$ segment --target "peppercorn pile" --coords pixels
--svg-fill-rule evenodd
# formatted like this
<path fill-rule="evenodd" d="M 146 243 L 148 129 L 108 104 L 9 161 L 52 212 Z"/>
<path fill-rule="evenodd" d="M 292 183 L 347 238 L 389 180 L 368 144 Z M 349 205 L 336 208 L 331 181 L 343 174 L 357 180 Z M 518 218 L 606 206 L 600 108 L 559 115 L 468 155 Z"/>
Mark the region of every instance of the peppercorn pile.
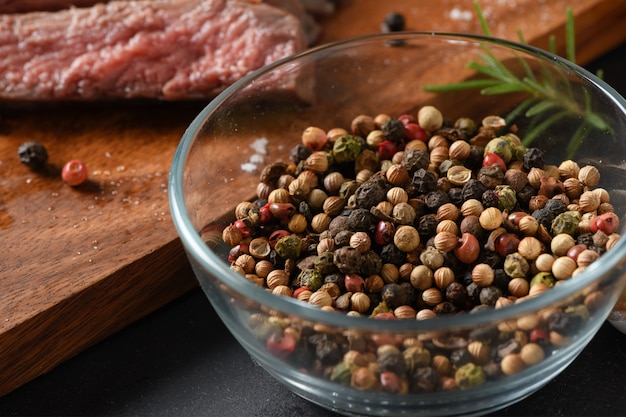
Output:
<path fill-rule="evenodd" d="M 498 116 L 486 116 L 480 125 L 465 117 L 451 123 L 433 106 L 423 106 L 416 115 L 358 115 L 348 128 L 307 127 L 302 134 L 302 143 L 291 151 L 291 163 L 277 162 L 266 167 L 261 174 L 256 200 L 239 203 L 235 210 L 236 220 L 222 231 L 222 239 L 230 248 L 231 268 L 253 282 L 281 296 L 291 297 L 330 311 L 388 319 L 428 319 L 443 315 L 500 308 L 537 296 L 580 272 L 617 242 L 619 219 L 613 210 L 607 190 L 599 187 L 600 175 L 596 167 L 568 160 L 556 165 L 546 165 L 542 149 L 523 147 L 517 133 Z M 390 339 L 339 334 L 300 323 L 289 323 L 261 314 L 251 316 L 251 327 L 272 353 L 354 388 L 403 393 L 470 388 L 538 363 L 558 346 L 565 346 L 603 300 L 602 290 L 597 289 L 570 304 L 486 329 L 476 329 L 469 334 L 427 339 L 412 337 Z"/>

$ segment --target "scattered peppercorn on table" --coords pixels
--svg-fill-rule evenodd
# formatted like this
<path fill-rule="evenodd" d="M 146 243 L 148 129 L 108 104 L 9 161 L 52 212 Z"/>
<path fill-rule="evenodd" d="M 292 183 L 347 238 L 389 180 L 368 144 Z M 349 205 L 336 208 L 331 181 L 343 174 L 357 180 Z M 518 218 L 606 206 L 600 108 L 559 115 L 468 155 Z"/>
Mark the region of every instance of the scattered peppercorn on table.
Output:
<path fill-rule="evenodd" d="M 184 293 L 196 285 L 170 221 L 165 190 L 166 175 L 173 152 L 184 129 L 204 103 L 125 103 L 112 105 L 93 103 L 86 105 L 57 105 L 44 108 L 2 105 L 2 162 L 0 172 L 2 178 L 0 223 L 7 245 L 0 271 L 3 287 L 0 291 L 0 351 L 4 357 L 0 368 L 0 395 L 5 394 Z M 548 35 L 563 28 L 565 5 L 573 5 L 579 30 L 579 62 L 584 63 L 622 42 L 626 36 L 620 29 L 626 12 L 623 4 L 607 1 L 554 1 L 544 8 L 497 6 L 486 0 L 492 7 L 493 35 L 515 40 L 515 29 L 521 29 L 528 41 L 546 48 Z M 408 29 L 481 32 L 470 6 L 447 1 L 425 6 L 413 6 L 413 2 L 341 1 L 336 14 L 329 20 L 322 41 L 378 31 L 383 18 L 390 10 L 404 13 Z M 47 144 L 51 167 L 40 173 L 33 173 L 19 163 L 16 153 L 20 142 L 36 140 Z M 74 158 L 85 159 L 90 170 L 90 181 L 76 190 L 59 181 L 62 161 Z"/>

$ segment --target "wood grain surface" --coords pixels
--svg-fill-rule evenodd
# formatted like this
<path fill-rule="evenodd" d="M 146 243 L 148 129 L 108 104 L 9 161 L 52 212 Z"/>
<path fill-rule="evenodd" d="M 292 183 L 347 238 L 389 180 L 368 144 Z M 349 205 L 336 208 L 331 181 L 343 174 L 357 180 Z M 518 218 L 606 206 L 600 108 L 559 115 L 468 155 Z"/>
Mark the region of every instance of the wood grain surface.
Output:
<path fill-rule="evenodd" d="M 170 218 L 167 191 L 168 170 L 178 142 L 186 127 L 206 103 L 200 102 L 162 103 L 136 101 L 80 104 L 0 105 L 0 314 L 0 396 L 50 370 L 63 361 L 167 303 L 197 285 Z M 563 49 L 565 10 L 571 4 L 576 15 L 578 62 L 584 64 L 626 40 L 626 0 L 553 0 L 539 3 L 534 0 L 484 0 L 480 3 L 495 36 L 516 40 L 519 28 L 529 43 L 546 48 L 549 35 L 555 33 L 561 53 Z M 470 32 L 481 33 L 469 0 L 414 1 L 339 0 L 336 13 L 323 21 L 324 33 L 320 43 L 379 31 L 384 16 L 391 11 L 404 13 L 408 30 Z M 20 144 L 29 140 L 41 141 L 47 148 L 50 156 L 48 167 L 40 172 L 34 172 L 18 161 L 17 150 Z M 88 165 L 90 181 L 74 189 L 60 180 L 60 170 L 65 161 L 80 158 Z"/>

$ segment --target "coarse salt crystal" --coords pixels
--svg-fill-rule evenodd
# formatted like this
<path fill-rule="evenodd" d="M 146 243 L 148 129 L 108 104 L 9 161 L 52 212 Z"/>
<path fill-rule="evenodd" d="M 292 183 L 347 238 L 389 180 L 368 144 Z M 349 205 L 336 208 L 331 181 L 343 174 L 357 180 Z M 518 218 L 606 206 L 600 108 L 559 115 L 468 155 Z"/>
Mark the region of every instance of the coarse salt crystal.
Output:
<path fill-rule="evenodd" d="M 466 10 L 462 10 L 456 7 L 451 10 L 450 11 L 449 15 L 452 20 L 463 20 L 468 21 L 472 19 L 474 14 L 470 11 Z"/>
<path fill-rule="evenodd" d="M 241 164 L 241 169 L 246 172 L 252 173 L 256 171 L 257 169 L 257 165 L 253 163 L 249 162 L 248 162 Z"/>
<path fill-rule="evenodd" d="M 256 153 L 265 155 L 268 153 L 267 150 L 267 145 L 269 142 L 267 138 L 262 137 L 257 139 L 250 145 L 250 146 Z"/>

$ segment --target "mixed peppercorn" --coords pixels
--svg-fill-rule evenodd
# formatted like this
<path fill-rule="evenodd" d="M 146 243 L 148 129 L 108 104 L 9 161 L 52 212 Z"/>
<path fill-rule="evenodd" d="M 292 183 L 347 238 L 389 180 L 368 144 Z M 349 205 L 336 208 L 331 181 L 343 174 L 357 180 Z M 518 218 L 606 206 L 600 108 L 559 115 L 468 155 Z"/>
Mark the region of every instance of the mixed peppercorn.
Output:
<path fill-rule="evenodd" d="M 29 141 L 22 143 L 18 149 L 18 154 L 20 161 L 34 171 L 39 171 L 44 169 L 48 161 L 48 154 L 44 145 L 36 141 Z M 61 177 L 64 182 L 71 186 L 78 186 L 82 184 L 87 180 L 88 174 L 87 168 L 84 162 L 75 159 L 65 163 L 61 171 Z"/>
<path fill-rule="evenodd" d="M 437 108 L 424 105 L 416 115 L 357 115 L 348 129 L 309 127 L 302 132 L 302 143 L 291 151 L 291 163 L 277 162 L 266 167 L 261 174 L 256 200 L 241 202 L 235 209 L 236 220 L 222 231 L 222 240 L 231 247 L 229 258 L 233 270 L 278 295 L 291 297 L 330 311 L 382 319 L 428 319 L 443 315 L 502 308 L 538 295 L 577 274 L 617 242 L 619 219 L 615 214 L 607 191 L 599 186 L 600 174 L 596 167 L 567 160 L 558 165 L 547 165 L 542 149 L 523 147 L 512 126 L 508 130 L 502 117 L 486 116 L 479 125 L 467 117 L 448 122 Z M 272 353 L 337 382 L 361 389 L 403 393 L 470 388 L 536 364 L 555 347 L 566 345 L 603 299 L 602 290 L 594 289 L 571 303 L 507 322 L 445 337 L 373 335 L 339 332 L 260 313 L 251 315 L 250 327 Z"/>

